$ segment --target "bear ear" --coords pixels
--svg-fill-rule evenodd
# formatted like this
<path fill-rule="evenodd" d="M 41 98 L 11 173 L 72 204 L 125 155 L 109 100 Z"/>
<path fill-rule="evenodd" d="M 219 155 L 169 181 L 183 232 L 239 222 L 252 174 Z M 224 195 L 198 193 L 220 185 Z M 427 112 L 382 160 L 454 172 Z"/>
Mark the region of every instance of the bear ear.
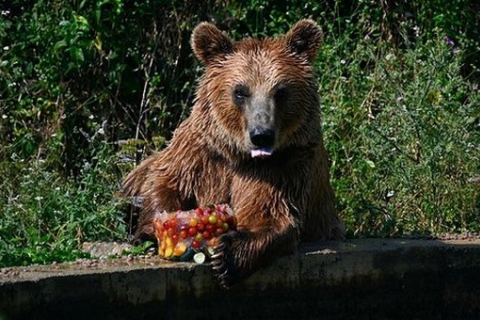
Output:
<path fill-rule="evenodd" d="M 315 58 L 318 50 L 320 46 L 323 39 L 323 33 L 321 29 L 315 21 L 308 19 L 304 19 L 296 23 L 288 32 L 285 36 L 286 43 L 288 48 L 292 53 L 297 54 L 303 56 L 310 62 Z"/>
<path fill-rule="evenodd" d="M 195 55 L 200 61 L 207 65 L 218 59 L 223 57 L 227 54 L 233 52 L 233 41 L 229 38 L 213 24 L 207 22 L 203 22 L 196 26 L 192 33 L 191 44 Z"/>

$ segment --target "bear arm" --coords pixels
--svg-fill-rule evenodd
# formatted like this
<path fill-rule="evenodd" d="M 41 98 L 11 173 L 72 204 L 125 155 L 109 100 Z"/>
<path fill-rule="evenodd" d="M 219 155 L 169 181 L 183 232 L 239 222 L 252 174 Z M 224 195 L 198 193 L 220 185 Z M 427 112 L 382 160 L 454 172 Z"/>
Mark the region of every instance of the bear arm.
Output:
<path fill-rule="evenodd" d="M 138 226 L 135 238 L 144 240 L 154 238 L 153 224 L 153 220 L 156 214 L 163 211 L 172 212 L 180 209 L 185 210 L 192 209 L 196 204 L 196 200 L 194 194 L 194 186 L 198 175 L 198 171 L 201 170 L 202 164 L 201 154 L 196 152 L 190 152 L 200 147 L 184 136 L 189 132 L 181 127 L 176 133 L 170 145 L 164 150 L 151 156 L 140 165 L 125 179 L 124 184 L 123 192 L 126 197 L 137 197 L 143 200 Z"/>
<path fill-rule="evenodd" d="M 238 231 L 225 234 L 218 239 L 218 244 L 215 249 L 215 254 L 212 259 L 214 268 L 222 284 L 227 287 L 246 277 L 259 268 L 265 266 L 275 258 L 295 251 L 299 241 L 299 222 L 288 205 L 288 201 L 281 191 L 268 184 L 259 183 L 243 190 L 241 200 L 234 207 L 238 221 Z"/>
<path fill-rule="evenodd" d="M 159 210 L 166 210 L 170 208 L 176 208 L 179 206 L 178 195 L 174 188 L 171 185 L 171 181 L 168 176 L 159 174 L 159 165 L 162 161 L 162 152 L 151 156 L 144 161 L 136 168 L 123 180 L 121 193 L 124 197 L 132 199 L 132 208 L 135 212 L 138 208 L 140 212 L 134 238 L 134 241 L 141 240 L 141 241 L 154 239 L 154 231 L 152 223 L 155 213 Z M 166 181 L 169 184 L 162 184 Z M 157 196 L 163 194 L 159 197 Z"/>
<path fill-rule="evenodd" d="M 258 228 L 254 231 L 243 230 L 229 233 L 223 235 L 218 239 L 218 243 L 215 249 L 215 253 L 212 257 L 212 261 L 213 267 L 222 285 L 227 287 L 247 277 L 259 268 L 267 266 L 277 257 L 294 252 L 298 244 L 298 230 L 291 225 L 287 225 L 283 230 L 273 229 L 270 227 Z"/>
<path fill-rule="evenodd" d="M 124 180 L 123 187 L 123 193 L 125 197 L 136 198 L 134 202 L 140 203 L 140 214 L 134 240 L 154 240 L 153 220 L 157 212 L 177 210 L 181 205 L 181 199 L 177 187 L 176 179 L 164 164 L 165 153 L 167 149 L 148 158 L 141 164 Z"/>
<path fill-rule="evenodd" d="M 334 192 L 330 183 L 328 160 L 326 156 L 326 152 L 322 142 L 317 150 L 315 159 L 319 159 L 309 165 L 313 172 L 310 174 L 311 190 L 305 208 L 305 220 L 302 231 L 302 241 L 329 240 L 340 240 L 344 238 L 345 228 L 338 215 L 335 208 L 335 197 Z M 303 179 L 307 179 L 306 175 Z"/>
<path fill-rule="evenodd" d="M 122 188 L 121 192 L 123 196 L 127 198 L 136 197 L 141 197 L 141 191 L 145 182 L 147 178 L 151 173 L 152 166 L 156 160 L 156 156 L 151 156 L 144 161 L 131 172 L 128 175 L 122 182 Z"/>

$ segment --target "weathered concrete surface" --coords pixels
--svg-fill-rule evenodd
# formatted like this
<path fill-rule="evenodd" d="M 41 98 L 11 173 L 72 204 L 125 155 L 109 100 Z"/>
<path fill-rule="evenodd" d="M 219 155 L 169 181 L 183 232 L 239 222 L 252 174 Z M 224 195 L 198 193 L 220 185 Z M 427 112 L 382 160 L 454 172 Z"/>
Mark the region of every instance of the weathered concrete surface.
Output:
<path fill-rule="evenodd" d="M 22 268 L 0 272 L 0 313 L 7 319 L 296 319 L 478 319 L 480 312 L 480 240 L 458 241 L 371 239 L 333 243 L 329 242 L 304 245 L 297 254 L 280 259 L 270 267 L 260 271 L 244 282 L 228 290 L 221 289 L 213 277 L 209 265 L 161 262 L 157 259 L 118 263 L 114 261 L 93 264 L 87 267 L 73 264 L 31 268 Z"/>

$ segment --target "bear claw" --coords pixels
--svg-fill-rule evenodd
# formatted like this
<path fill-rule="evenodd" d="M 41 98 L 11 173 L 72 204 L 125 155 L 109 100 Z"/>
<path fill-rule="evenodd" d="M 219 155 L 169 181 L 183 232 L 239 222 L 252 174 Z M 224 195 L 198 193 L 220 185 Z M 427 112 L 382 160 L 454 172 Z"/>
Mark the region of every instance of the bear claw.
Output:
<path fill-rule="evenodd" d="M 238 277 L 238 271 L 235 265 L 231 248 L 230 240 L 227 235 L 223 235 L 223 236 L 219 238 L 219 243 L 214 248 L 214 253 L 211 257 L 212 261 L 212 268 L 222 287 L 227 288 L 239 280 Z"/>

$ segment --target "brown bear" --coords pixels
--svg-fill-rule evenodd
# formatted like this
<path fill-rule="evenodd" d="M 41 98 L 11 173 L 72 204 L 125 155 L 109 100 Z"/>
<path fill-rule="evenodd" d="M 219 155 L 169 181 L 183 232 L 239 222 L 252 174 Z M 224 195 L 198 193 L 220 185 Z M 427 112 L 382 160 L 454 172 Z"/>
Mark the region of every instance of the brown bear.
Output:
<path fill-rule="evenodd" d="M 344 237 L 344 228 L 334 208 L 334 195 L 329 180 L 329 168 L 320 125 L 319 100 L 312 62 L 319 48 L 323 35 L 318 25 L 313 20 L 301 20 L 283 36 L 276 38 L 255 39 L 249 38 L 235 42 L 210 23 L 201 23 L 194 29 L 191 41 L 195 55 L 207 68 L 200 82 L 191 115 L 176 130 L 169 146 L 146 160 L 127 176 L 123 184 L 125 197 L 143 197 L 143 206 L 136 235 L 139 239 L 154 238 L 152 223 L 155 212 L 164 211 L 187 210 L 200 206 L 223 203 L 229 204 L 236 213 L 238 224 L 237 231 L 224 234 L 219 238 L 212 257 L 212 265 L 223 285 L 228 286 L 245 277 L 274 258 L 294 251 L 299 242 L 320 239 L 338 239 Z"/>

